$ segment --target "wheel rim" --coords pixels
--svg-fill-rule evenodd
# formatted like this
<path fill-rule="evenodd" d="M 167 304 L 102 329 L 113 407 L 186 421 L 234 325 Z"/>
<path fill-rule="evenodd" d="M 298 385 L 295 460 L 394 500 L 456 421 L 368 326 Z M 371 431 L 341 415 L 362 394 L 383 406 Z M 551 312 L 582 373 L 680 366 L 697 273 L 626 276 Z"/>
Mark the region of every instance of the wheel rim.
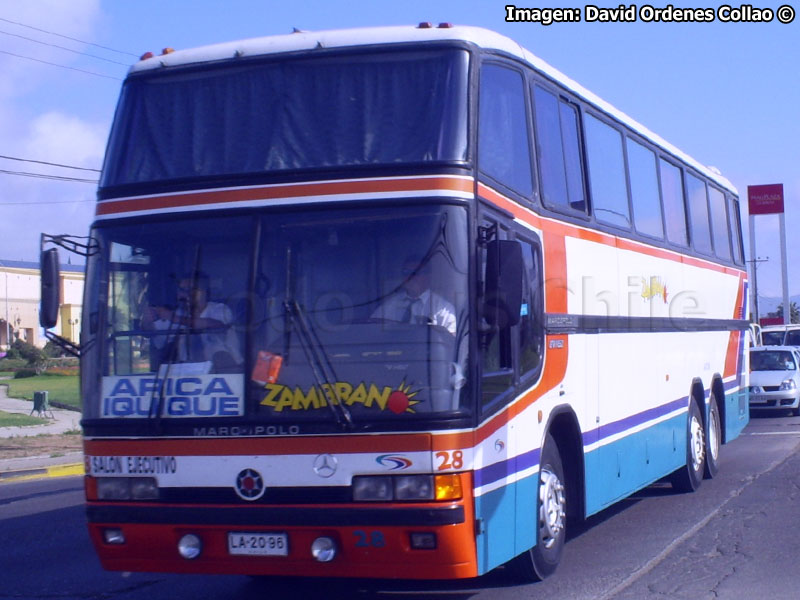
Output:
<path fill-rule="evenodd" d="M 691 419 L 691 429 L 690 433 L 691 439 L 691 448 L 692 466 L 695 471 L 699 471 L 703 464 L 705 452 L 705 443 L 702 424 L 698 418 L 693 415 Z"/>
<path fill-rule="evenodd" d="M 715 403 L 711 405 L 710 414 L 709 441 L 709 450 L 710 458 L 715 461 L 717 460 L 719 454 L 720 444 L 720 432 L 721 430 L 719 416 Z"/>
<path fill-rule="evenodd" d="M 564 487 L 558 476 L 544 468 L 540 474 L 540 512 L 539 516 L 540 542 L 546 548 L 550 548 L 555 544 L 565 525 L 565 500 Z"/>

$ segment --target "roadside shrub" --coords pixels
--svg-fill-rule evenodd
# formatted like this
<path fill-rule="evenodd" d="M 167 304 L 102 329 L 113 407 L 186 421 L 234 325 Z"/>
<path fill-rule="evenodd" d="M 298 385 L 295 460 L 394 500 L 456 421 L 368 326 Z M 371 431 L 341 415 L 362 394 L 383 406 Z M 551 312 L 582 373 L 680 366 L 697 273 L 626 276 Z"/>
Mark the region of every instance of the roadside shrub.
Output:
<path fill-rule="evenodd" d="M 17 352 L 20 357 L 28 361 L 29 366 L 43 361 L 47 358 L 44 352 L 38 348 L 21 340 L 16 340 L 12 345 L 12 350 Z"/>
<path fill-rule="evenodd" d="M 49 367 L 46 372 L 43 373 L 43 375 L 48 376 L 68 376 L 79 375 L 79 367 L 75 366 L 73 367 L 69 366 L 67 367 Z"/>
<path fill-rule="evenodd" d="M 27 361 L 23 359 L 19 358 L 5 358 L 0 360 L 0 371 L 4 371 L 9 372 L 18 370 L 27 366 Z"/>
<path fill-rule="evenodd" d="M 35 369 L 27 368 L 23 368 L 16 371 L 14 375 L 14 379 L 20 379 L 25 378 L 34 377 L 38 374 Z"/>

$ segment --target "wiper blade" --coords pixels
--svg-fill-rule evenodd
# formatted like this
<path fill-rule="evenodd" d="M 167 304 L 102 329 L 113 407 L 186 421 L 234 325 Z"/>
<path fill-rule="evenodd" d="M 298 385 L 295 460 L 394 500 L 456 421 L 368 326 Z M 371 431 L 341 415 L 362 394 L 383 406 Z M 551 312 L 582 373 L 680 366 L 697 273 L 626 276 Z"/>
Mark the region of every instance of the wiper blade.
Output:
<path fill-rule="evenodd" d="M 327 403 L 338 424 L 344 429 L 352 430 L 355 425 L 351 415 L 340 396 L 335 383 L 337 379 L 333 366 L 321 342 L 307 320 L 304 311 L 297 301 L 288 299 L 284 303 L 285 312 L 293 323 L 297 323 L 298 327 L 300 343 L 308 361 L 315 379 L 324 396 L 327 389 L 330 395 Z"/>

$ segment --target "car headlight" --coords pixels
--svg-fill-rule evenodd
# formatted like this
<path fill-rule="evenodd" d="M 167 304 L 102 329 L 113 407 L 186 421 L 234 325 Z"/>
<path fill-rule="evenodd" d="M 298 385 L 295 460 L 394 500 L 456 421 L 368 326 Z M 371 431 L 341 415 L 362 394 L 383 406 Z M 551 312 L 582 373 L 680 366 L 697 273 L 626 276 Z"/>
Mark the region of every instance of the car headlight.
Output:
<path fill-rule="evenodd" d="M 795 381 L 792 379 L 787 379 L 782 382 L 780 388 L 781 391 L 795 390 L 797 387 Z"/>

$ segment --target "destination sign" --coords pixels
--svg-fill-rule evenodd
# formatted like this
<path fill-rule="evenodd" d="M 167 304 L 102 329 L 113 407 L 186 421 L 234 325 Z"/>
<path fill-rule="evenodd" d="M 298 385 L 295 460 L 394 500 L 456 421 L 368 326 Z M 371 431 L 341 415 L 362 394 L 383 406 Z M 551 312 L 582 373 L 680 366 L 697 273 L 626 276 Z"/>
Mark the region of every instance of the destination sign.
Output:
<path fill-rule="evenodd" d="M 101 418 L 145 418 L 157 416 L 168 418 L 233 417 L 244 415 L 244 375 L 203 374 L 162 378 L 151 375 L 133 376 L 111 376 L 103 378 L 102 389 Z"/>

